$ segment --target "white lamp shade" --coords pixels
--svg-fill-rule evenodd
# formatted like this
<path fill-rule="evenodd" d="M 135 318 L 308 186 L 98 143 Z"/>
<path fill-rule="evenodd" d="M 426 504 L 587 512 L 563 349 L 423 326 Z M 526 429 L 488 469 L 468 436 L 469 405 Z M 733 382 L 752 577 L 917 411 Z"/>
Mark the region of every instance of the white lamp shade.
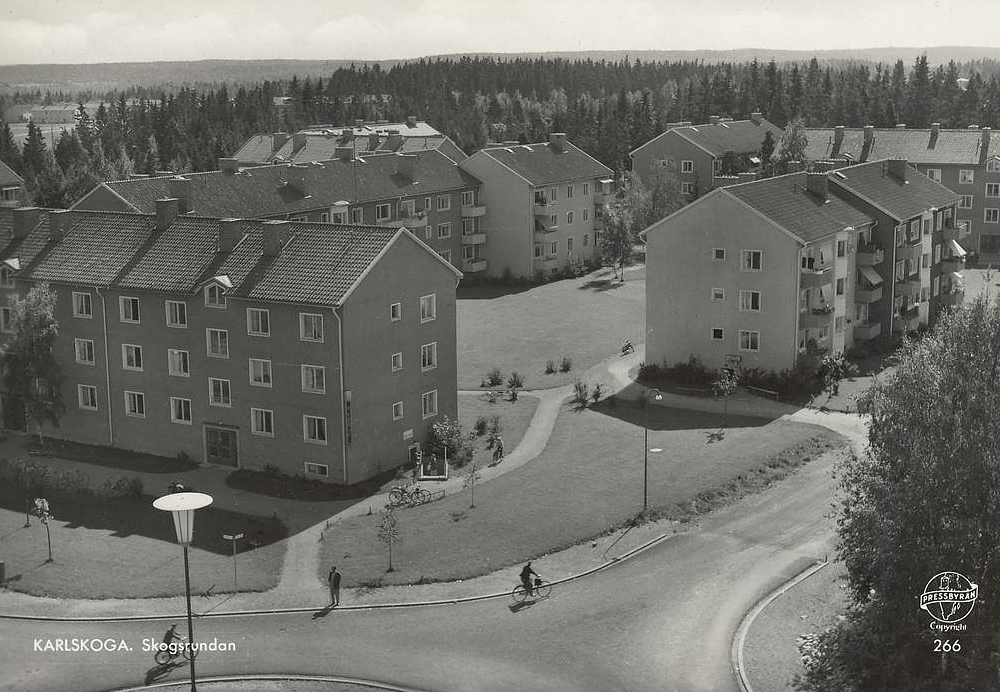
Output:
<path fill-rule="evenodd" d="M 193 539 L 194 514 L 196 510 L 212 504 L 213 498 L 207 494 L 194 492 L 182 492 L 165 495 L 153 501 L 153 506 L 157 509 L 171 512 L 173 519 L 178 542 L 183 545 L 190 545 Z"/>

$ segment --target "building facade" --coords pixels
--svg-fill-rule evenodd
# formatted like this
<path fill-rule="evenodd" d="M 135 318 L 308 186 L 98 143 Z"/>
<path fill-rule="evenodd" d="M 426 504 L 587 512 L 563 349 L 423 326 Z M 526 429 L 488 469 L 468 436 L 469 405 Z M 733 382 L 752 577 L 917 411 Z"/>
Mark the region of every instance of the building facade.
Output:
<path fill-rule="evenodd" d="M 2 161 L 0 161 L 0 207 L 11 208 L 22 206 L 25 198 L 24 180 L 21 177 Z"/>

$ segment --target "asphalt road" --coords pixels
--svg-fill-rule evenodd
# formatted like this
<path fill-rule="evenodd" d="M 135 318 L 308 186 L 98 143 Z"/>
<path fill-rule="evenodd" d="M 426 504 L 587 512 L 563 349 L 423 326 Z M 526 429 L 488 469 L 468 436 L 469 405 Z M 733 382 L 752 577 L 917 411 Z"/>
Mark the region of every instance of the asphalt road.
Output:
<path fill-rule="evenodd" d="M 269 673 L 330 674 L 385 682 L 437 692 L 568 692 L 629 690 L 737 692 L 738 688 L 730 661 L 731 639 L 743 615 L 766 593 L 832 549 L 834 524 L 827 516 L 834 493 L 829 460 L 818 460 L 772 488 L 704 518 L 697 526 L 670 538 L 634 558 L 582 579 L 556 585 L 550 598 L 516 610 L 509 599 L 415 608 L 340 611 L 297 614 L 202 618 L 196 622 L 196 641 L 233 642 L 236 652 L 204 652 L 198 658 L 198 675 Z M 142 684 L 153 667 L 152 654 L 141 650 L 143 637 L 159 639 L 168 624 L 162 621 L 71 623 L 0 620 L 0 689 L 4 692 L 90 692 Z M 35 652 L 35 641 L 71 637 L 123 639 L 133 650 L 107 653 Z M 187 667 L 173 669 L 159 680 L 183 680 Z"/>

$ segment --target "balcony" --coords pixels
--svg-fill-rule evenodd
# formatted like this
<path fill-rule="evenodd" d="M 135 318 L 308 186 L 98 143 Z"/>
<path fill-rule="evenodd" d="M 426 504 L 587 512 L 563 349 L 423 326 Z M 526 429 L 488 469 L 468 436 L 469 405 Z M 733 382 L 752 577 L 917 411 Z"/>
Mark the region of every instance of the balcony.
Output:
<path fill-rule="evenodd" d="M 957 242 L 969 237 L 971 232 L 970 227 L 970 221 L 966 220 L 961 220 L 957 221 L 949 219 L 945 223 L 943 231 L 943 237 L 945 241 L 953 240 Z"/>
<path fill-rule="evenodd" d="M 919 262 L 923 252 L 922 244 L 919 243 L 915 245 L 906 244 L 902 246 L 897 246 L 896 251 L 896 261 L 903 260 L 907 260 Z"/>
<path fill-rule="evenodd" d="M 834 274 L 832 265 L 825 265 L 817 266 L 810 263 L 806 266 L 805 263 L 801 270 L 801 275 L 800 288 L 813 288 L 833 283 Z M 812 258 L 803 258 L 807 260 Z"/>
<path fill-rule="evenodd" d="M 896 333 L 907 333 L 916 330 L 920 323 L 919 314 L 919 309 L 915 304 L 903 313 L 894 317 L 892 323 L 892 330 Z"/>
<path fill-rule="evenodd" d="M 463 259 L 462 264 L 462 271 L 468 273 L 485 271 L 488 262 L 483 257 L 478 259 L 468 260 Z"/>
<path fill-rule="evenodd" d="M 915 274 L 907 275 L 895 278 L 896 290 L 897 293 L 911 293 L 918 292 L 921 286 L 919 271 Z"/>
<path fill-rule="evenodd" d="M 485 216 L 486 208 L 484 205 L 472 205 L 461 207 L 461 218 L 472 218 Z"/>
<path fill-rule="evenodd" d="M 856 262 L 858 266 L 871 266 L 881 264 L 884 260 L 884 249 L 875 245 L 862 245 L 857 248 Z"/>
<path fill-rule="evenodd" d="M 873 303 L 879 300 L 883 297 L 883 286 L 876 286 L 869 288 L 860 288 L 855 291 L 855 301 L 858 303 Z"/>
<path fill-rule="evenodd" d="M 855 324 L 853 330 L 853 335 L 856 340 L 869 340 L 877 338 L 881 333 L 881 323 L 877 322 L 862 322 L 864 323 Z"/>
<path fill-rule="evenodd" d="M 427 215 L 423 212 L 415 212 L 413 215 L 401 214 L 399 218 L 384 222 L 384 225 L 392 226 L 397 228 L 402 227 L 412 230 L 425 228 L 427 225 Z"/>
<path fill-rule="evenodd" d="M 954 256 L 942 260 L 941 265 L 941 269 L 942 273 L 946 273 L 961 272 L 964 268 L 964 257 L 954 257 Z"/>
<path fill-rule="evenodd" d="M 806 311 L 800 312 L 799 317 L 799 329 L 809 329 L 820 328 L 830 326 L 833 320 L 833 309 L 831 305 L 827 307 L 819 307 Z"/>
<path fill-rule="evenodd" d="M 462 245 L 476 245 L 486 243 L 486 232 L 478 232 L 476 233 L 462 233 Z"/>
<path fill-rule="evenodd" d="M 545 198 L 540 198 L 536 197 L 533 204 L 533 214 L 536 216 L 548 216 L 552 213 L 556 206 L 555 202 L 551 203 Z"/>

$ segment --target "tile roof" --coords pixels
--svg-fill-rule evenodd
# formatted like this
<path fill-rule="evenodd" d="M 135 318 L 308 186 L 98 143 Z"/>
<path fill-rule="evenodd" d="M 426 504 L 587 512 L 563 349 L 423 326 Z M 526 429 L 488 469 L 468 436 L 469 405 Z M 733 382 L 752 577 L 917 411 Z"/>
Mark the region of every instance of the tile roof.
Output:
<path fill-rule="evenodd" d="M 611 170 L 571 143 L 567 141 L 563 150 L 559 151 L 548 143 L 488 147 L 481 150 L 482 155 L 490 156 L 525 178 L 533 185 L 541 185 L 590 178 L 603 178 L 612 174 Z"/>
<path fill-rule="evenodd" d="M 869 152 L 864 149 L 864 128 L 844 128 L 841 143 L 835 144 L 836 132 L 835 128 L 806 128 L 808 142 L 805 155 L 811 160 L 833 159 L 848 154 L 855 163 L 888 158 L 904 158 L 911 162 L 919 164 L 962 164 L 977 165 L 985 160 L 982 156 L 982 131 L 978 129 L 940 129 L 935 137 L 930 129 L 876 128 Z M 991 133 L 986 157 L 1000 156 L 1000 133 Z"/>
<path fill-rule="evenodd" d="M 750 120 L 730 121 L 722 121 L 716 124 L 693 125 L 673 127 L 671 131 L 691 141 L 710 152 L 713 156 L 720 156 L 730 151 L 740 154 L 759 152 L 766 132 L 770 131 L 776 143 L 782 134 L 782 129 L 762 119 L 759 125 Z"/>
<path fill-rule="evenodd" d="M 338 159 L 296 167 L 295 172 L 304 175 L 305 195 L 286 183 L 291 172 L 288 164 L 246 168 L 235 174 L 218 171 L 182 175 L 190 182 L 191 212 L 199 216 L 252 218 L 287 215 L 325 209 L 342 200 L 371 202 L 480 186 L 480 181 L 459 167 L 439 150 L 412 152 L 418 158 L 415 163 L 416 181 L 397 173 L 397 156 L 389 154 L 378 154 L 359 157 L 356 162 Z M 121 196 L 140 213 L 155 213 L 155 200 L 170 196 L 170 176 L 109 182 L 101 184 Z"/>
<path fill-rule="evenodd" d="M 839 169 L 829 174 L 829 179 L 833 185 L 849 190 L 860 197 L 870 200 L 899 220 L 904 220 L 919 214 L 931 207 L 945 206 L 957 202 L 960 197 L 957 193 L 932 180 L 910 166 L 906 166 L 906 179 L 902 180 L 888 172 L 888 162 L 882 160 Z"/>
<path fill-rule="evenodd" d="M 0 161 L 0 186 L 21 186 L 24 182 L 23 178 L 14 171 L 6 164 L 2 161 Z"/>
<path fill-rule="evenodd" d="M 721 188 L 719 193 L 733 196 L 755 209 L 805 242 L 818 240 L 851 226 L 860 226 L 868 223 L 871 219 L 868 215 L 833 194 L 828 194 L 826 201 L 806 189 L 807 173 L 790 174 Z"/>

